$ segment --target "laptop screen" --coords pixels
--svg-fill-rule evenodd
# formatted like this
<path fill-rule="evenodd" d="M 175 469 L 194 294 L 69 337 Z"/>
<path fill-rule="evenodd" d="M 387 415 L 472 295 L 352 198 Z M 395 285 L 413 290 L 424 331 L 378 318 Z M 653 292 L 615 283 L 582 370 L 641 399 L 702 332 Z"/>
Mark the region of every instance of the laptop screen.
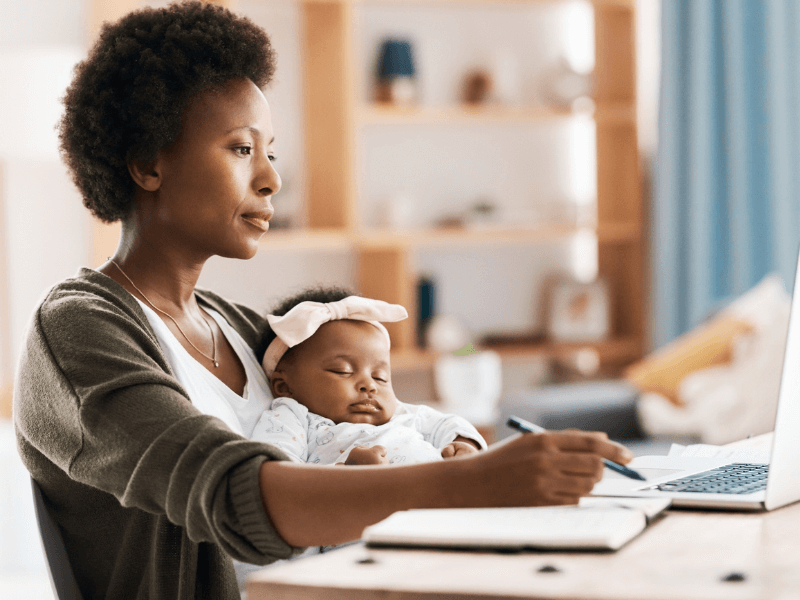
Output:
<path fill-rule="evenodd" d="M 766 494 L 765 507 L 769 510 L 800 499 L 800 421 L 800 254 L 795 279 L 778 403 L 773 443 Z"/>

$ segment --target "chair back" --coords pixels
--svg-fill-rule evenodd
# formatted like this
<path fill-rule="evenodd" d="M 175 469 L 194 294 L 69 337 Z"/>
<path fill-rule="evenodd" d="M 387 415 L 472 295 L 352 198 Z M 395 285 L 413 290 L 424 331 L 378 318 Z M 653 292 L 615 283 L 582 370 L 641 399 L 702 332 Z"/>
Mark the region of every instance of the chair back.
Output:
<path fill-rule="evenodd" d="M 58 525 L 52 518 L 46 506 L 41 489 L 35 480 L 31 478 L 36 518 L 53 591 L 56 600 L 83 600 L 72 571 L 67 552 Z"/>

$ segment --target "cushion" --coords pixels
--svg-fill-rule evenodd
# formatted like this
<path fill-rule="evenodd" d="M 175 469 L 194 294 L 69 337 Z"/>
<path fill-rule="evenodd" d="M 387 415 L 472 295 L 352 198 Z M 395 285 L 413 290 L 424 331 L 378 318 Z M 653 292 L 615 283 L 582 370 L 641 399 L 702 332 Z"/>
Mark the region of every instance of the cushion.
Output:
<path fill-rule="evenodd" d="M 747 321 L 726 315 L 722 315 L 674 339 L 674 341 L 630 366 L 624 376 L 643 392 L 651 392 L 660 394 L 676 405 L 682 405 L 678 392 L 679 383 L 686 375 L 695 371 L 717 365 L 730 363 L 733 355 L 732 350 L 734 341 L 738 336 L 751 333 L 754 326 Z"/>

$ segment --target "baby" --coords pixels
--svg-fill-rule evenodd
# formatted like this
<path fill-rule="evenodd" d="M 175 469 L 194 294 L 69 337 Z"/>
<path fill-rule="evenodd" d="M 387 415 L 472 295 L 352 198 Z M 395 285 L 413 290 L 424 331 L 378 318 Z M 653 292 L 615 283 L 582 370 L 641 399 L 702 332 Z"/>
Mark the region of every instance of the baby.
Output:
<path fill-rule="evenodd" d="M 264 412 L 254 430 L 253 439 L 275 445 L 297 461 L 322 464 L 352 465 L 397 464 L 432 461 L 467 455 L 486 448 L 485 440 L 470 423 L 458 416 L 444 414 L 428 406 L 402 403 L 395 396 L 391 383 L 389 334 L 381 322 L 400 321 L 408 316 L 404 307 L 352 295 L 338 287 L 309 290 L 285 301 L 267 318 L 269 326 L 263 331 L 261 349 L 265 348 L 262 363 L 275 399 L 270 409 Z"/>

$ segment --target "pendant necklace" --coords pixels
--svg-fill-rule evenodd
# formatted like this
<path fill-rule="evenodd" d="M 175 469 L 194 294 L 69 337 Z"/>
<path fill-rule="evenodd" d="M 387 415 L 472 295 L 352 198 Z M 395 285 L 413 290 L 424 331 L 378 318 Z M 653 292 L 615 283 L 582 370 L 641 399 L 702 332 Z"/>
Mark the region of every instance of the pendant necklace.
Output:
<path fill-rule="evenodd" d="M 109 257 L 108 259 L 119 271 L 131 285 L 144 299 L 153 309 L 170 319 L 189 344 L 200 354 L 212 362 L 215 368 L 219 368 L 219 363 L 216 358 L 216 343 L 213 329 L 205 318 L 201 317 L 203 321 L 209 330 L 212 342 L 212 357 L 206 354 L 196 347 L 183 331 L 175 319 L 169 314 L 155 306 L 133 282 L 117 263 Z"/>

